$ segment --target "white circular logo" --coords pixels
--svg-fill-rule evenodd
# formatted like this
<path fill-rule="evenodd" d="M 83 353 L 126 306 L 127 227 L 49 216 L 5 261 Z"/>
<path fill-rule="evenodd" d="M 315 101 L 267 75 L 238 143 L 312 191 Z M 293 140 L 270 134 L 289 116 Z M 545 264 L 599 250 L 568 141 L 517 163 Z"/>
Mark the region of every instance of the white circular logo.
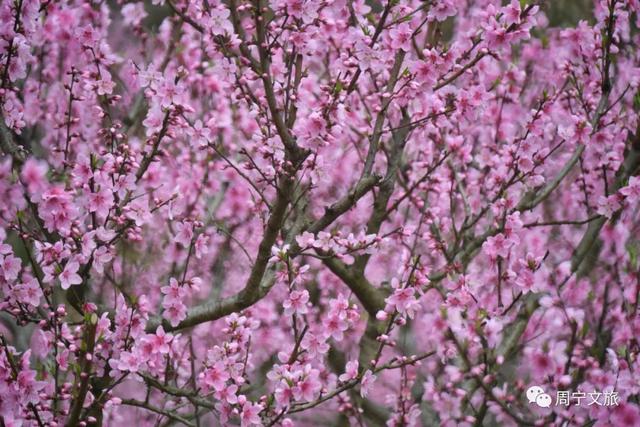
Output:
<path fill-rule="evenodd" d="M 526 394 L 529 403 L 534 403 L 543 408 L 547 408 L 551 406 L 552 399 L 551 396 L 545 393 L 542 387 L 538 386 L 532 386 L 527 389 Z"/>

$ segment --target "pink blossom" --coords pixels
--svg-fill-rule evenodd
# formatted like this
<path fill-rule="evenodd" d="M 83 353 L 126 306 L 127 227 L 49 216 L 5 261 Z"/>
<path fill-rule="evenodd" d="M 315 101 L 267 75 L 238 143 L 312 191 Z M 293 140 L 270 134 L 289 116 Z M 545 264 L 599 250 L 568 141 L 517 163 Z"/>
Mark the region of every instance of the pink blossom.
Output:
<path fill-rule="evenodd" d="M 61 370 L 66 371 L 69 367 L 68 360 L 69 362 L 69 352 L 68 350 L 64 350 L 57 355 L 55 360 Z"/>
<path fill-rule="evenodd" d="M 454 15 L 456 11 L 456 0 L 442 0 L 435 3 L 430 9 L 429 13 L 438 21 L 443 21 L 450 16 Z"/>
<path fill-rule="evenodd" d="M 287 381 L 280 381 L 278 386 L 275 390 L 274 394 L 276 402 L 279 407 L 284 407 L 289 405 L 292 400 L 294 400 L 293 390 Z"/>
<path fill-rule="evenodd" d="M 40 196 L 47 186 L 47 182 L 46 175 L 49 167 L 44 162 L 38 161 L 32 158 L 29 158 L 22 167 L 21 178 L 24 183 L 27 187 L 27 189 L 31 196 L 33 201 L 39 201 Z"/>
<path fill-rule="evenodd" d="M 180 222 L 175 224 L 176 234 L 174 240 L 179 243 L 185 247 L 189 247 L 191 243 L 193 236 L 193 224 L 188 222 Z"/>
<path fill-rule="evenodd" d="M 637 203 L 640 199 L 640 177 L 634 176 L 629 178 L 628 185 L 620 189 L 619 193 L 626 197 L 626 201 L 632 204 Z"/>
<path fill-rule="evenodd" d="M 215 383 L 213 387 L 216 391 L 214 395 L 216 399 L 225 401 L 230 404 L 235 404 L 238 400 L 237 394 L 238 389 L 237 385 L 233 384 L 221 387 L 215 387 Z"/>
<path fill-rule="evenodd" d="M 404 288 L 400 288 L 395 290 L 393 294 L 386 299 L 387 304 L 393 307 L 402 314 L 407 314 L 410 318 L 414 317 L 418 302 L 415 298 L 415 290 L 409 286 Z"/>
<path fill-rule="evenodd" d="M 396 27 L 391 29 L 389 33 L 390 37 L 391 47 L 395 49 L 400 49 L 408 53 L 411 49 L 411 37 L 413 32 L 408 24 L 402 23 Z"/>
<path fill-rule="evenodd" d="M 0 2 L 0 425 L 10 426 L 188 422 L 228 425 L 314 425 L 341 417 L 349 423 L 417 426 L 424 422 L 421 410 L 440 425 L 517 424 L 509 407 L 526 421 L 588 425 L 639 425 L 637 396 L 640 392 L 638 289 L 640 179 L 638 175 L 639 0 L 581 2 L 580 21 L 559 1 L 547 17 L 534 2 L 442 0 L 406 2 L 279 0 L 268 2 L 179 1 L 62 2 L 23 0 Z M 619 392 L 610 405 L 553 405 L 543 411 L 523 399 L 532 384 L 553 390 Z M 356 400 L 353 392 L 384 406 L 386 418 Z M 468 394 L 472 380 L 483 384 Z"/>
<path fill-rule="evenodd" d="M 483 245 L 483 248 L 487 254 L 493 259 L 497 258 L 499 256 L 503 258 L 507 257 L 509 253 L 510 244 L 509 243 L 503 234 L 497 234 L 499 235 L 489 237 Z"/>
<path fill-rule="evenodd" d="M 505 46 L 508 45 L 513 37 L 513 34 L 508 32 L 507 29 L 497 22 L 497 21 L 493 20 L 490 24 L 486 26 L 485 33 L 485 39 L 488 49 L 500 49 Z"/>
<path fill-rule="evenodd" d="M 258 404 L 251 403 L 250 401 L 245 401 L 242 405 L 240 417 L 242 427 L 254 425 L 261 425 L 261 420 L 259 415 L 263 408 Z"/>
<path fill-rule="evenodd" d="M 125 24 L 139 26 L 141 22 L 147 15 L 145 11 L 143 3 L 130 3 L 124 5 L 121 10 Z"/>
<path fill-rule="evenodd" d="M 100 95 L 111 95 L 115 86 L 115 82 L 113 82 L 109 76 L 108 78 L 104 78 L 98 81 L 96 84 L 97 93 Z"/>
<path fill-rule="evenodd" d="M 287 11 L 291 16 L 299 19 L 303 19 L 305 23 L 306 22 L 310 22 L 317 17 L 317 2 L 313 1 L 297 0 L 285 0 Z"/>
<path fill-rule="evenodd" d="M 222 390 L 226 387 L 226 383 L 230 377 L 228 372 L 227 372 L 226 368 L 222 362 L 216 362 L 214 365 L 206 369 L 202 375 L 200 380 L 205 387 L 218 391 Z"/>
<path fill-rule="evenodd" d="M 78 285 L 82 283 L 82 279 L 77 273 L 79 269 L 79 263 L 74 260 L 68 262 L 65 266 L 63 271 L 58 275 L 62 289 L 66 290 L 73 285 Z"/>
<path fill-rule="evenodd" d="M 39 205 L 39 215 L 44 221 L 45 226 L 50 233 L 56 231 L 66 235 L 69 233 L 72 220 L 76 217 L 77 210 L 72 201 L 72 196 L 61 187 L 56 186 L 48 189 L 42 195 L 42 201 Z"/>
<path fill-rule="evenodd" d="M 166 78 L 162 80 L 158 86 L 157 91 L 160 100 L 160 104 L 162 108 L 166 108 L 174 104 L 180 104 L 183 91 L 183 87 L 170 78 Z"/>
<path fill-rule="evenodd" d="M 361 383 L 360 393 L 363 398 L 366 398 L 372 388 L 375 381 L 377 377 L 373 374 L 371 370 L 366 370 L 362 378 Z"/>
<path fill-rule="evenodd" d="M 309 295 L 308 291 L 305 290 L 301 291 L 292 291 L 288 299 L 284 301 L 283 306 L 285 315 L 290 316 L 294 314 L 302 315 L 308 312 L 307 304 L 309 300 Z"/>
<path fill-rule="evenodd" d="M 515 24 L 520 21 L 520 16 L 521 12 L 520 3 L 518 0 L 511 0 L 510 4 L 503 8 L 504 18 L 504 22 L 508 25 Z"/>
<path fill-rule="evenodd" d="M 313 356 L 320 354 L 326 354 L 329 350 L 330 347 L 326 340 L 321 339 L 318 334 L 311 333 L 307 333 L 303 339 L 301 344 L 302 348 L 306 350 Z"/>
<path fill-rule="evenodd" d="M 22 283 L 17 285 L 15 291 L 18 297 L 18 300 L 25 304 L 29 304 L 35 307 L 40 306 L 40 301 L 43 296 L 42 291 L 36 279 L 31 278 Z"/>
<path fill-rule="evenodd" d="M 427 85 L 431 85 L 434 84 L 437 78 L 437 69 L 435 64 L 429 60 L 422 60 L 420 61 L 416 61 L 413 63 L 411 68 L 416 77 L 418 81 Z"/>
<path fill-rule="evenodd" d="M 319 372 L 317 369 L 313 369 L 308 365 L 306 364 L 303 376 L 292 390 L 293 396 L 296 400 L 309 401 L 313 401 L 319 391 L 322 387 L 319 377 Z"/>
<path fill-rule="evenodd" d="M 356 378 L 358 374 L 358 361 L 349 361 L 346 365 L 345 373 L 340 375 L 339 378 L 340 381 L 345 382 L 352 380 Z"/>
<path fill-rule="evenodd" d="M 17 381 L 21 395 L 21 401 L 33 404 L 37 403 L 39 399 L 38 393 L 44 386 L 43 382 L 37 381 L 36 378 L 37 373 L 33 370 L 25 369 L 20 372 L 17 376 Z M 29 356 L 30 352 L 28 350 L 22 357 Z"/>
<path fill-rule="evenodd" d="M 296 237 L 296 241 L 301 248 L 304 248 L 309 247 L 314 245 L 315 237 L 312 233 L 306 232 L 305 232 L 300 235 Z"/>
<path fill-rule="evenodd" d="M 104 266 L 113 259 L 113 255 L 109 248 L 105 246 L 100 246 L 93 254 L 93 267 L 97 272 L 102 274 L 104 271 Z"/>
<path fill-rule="evenodd" d="M 170 278 L 169 285 L 161 287 L 161 291 L 167 299 L 176 300 L 180 300 L 184 298 L 187 294 L 187 289 L 183 286 L 174 278 Z"/>
<path fill-rule="evenodd" d="M 617 426 L 637 426 L 640 422 L 640 409 L 636 405 L 629 403 L 625 403 L 613 409 L 611 416 L 611 421 Z"/>
<path fill-rule="evenodd" d="M 621 205 L 622 200 L 616 193 L 607 197 L 601 196 L 598 200 L 598 213 L 608 218 L 611 218 L 615 212 L 621 208 L 622 204 Z"/>
<path fill-rule="evenodd" d="M 113 193 L 107 188 L 103 187 L 97 192 L 90 193 L 88 197 L 89 198 L 88 207 L 89 212 L 94 212 L 101 218 L 105 218 L 108 214 L 113 205 L 114 198 L 113 197 Z"/>
<path fill-rule="evenodd" d="M 206 234 L 199 234 L 196 240 L 194 245 L 196 258 L 200 259 L 207 254 L 208 254 L 209 250 L 208 244 L 210 239 Z"/>
<path fill-rule="evenodd" d="M 543 378 L 547 375 L 551 375 L 555 370 L 555 363 L 553 359 L 547 353 L 540 351 L 534 351 L 530 358 L 530 366 L 532 371 L 536 378 Z"/>
<path fill-rule="evenodd" d="M 145 119 L 143 123 L 146 129 L 146 134 L 148 138 L 161 130 L 164 119 L 165 114 L 160 107 L 160 105 L 153 105 L 149 110 Z"/>
<path fill-rule="evenodd" d="M 168 299 L 163 300 L 163 317 L 170 322 L 171 326 L 175 327 L 179 325 L 187 316 L 187 308 L 182 301 L 178 300 Z"/>
<path fill-rule="evenodd" d="M 228 18 L 230 14 L 229 10 L 221 5 L 211 9 L 209 16 L 206 22 L 207 27 L 210 28 L 213 34 L 224 34 L 226 30 L 226 32 L 231 32 L 232 28 L 231 24 Z"/>
<path fill-rule="evenodd" d="M 204 147 L 208 145 L 212 138 L 212 132 L 207 126 L 203 126 L 202 120 L 197 120 L 194 125 L 191 134 L 192 134 L 193 142 L 196 146 L 200 147 Z"/>
<path fill-rule="evenodd" d="M 158 326 L 155 334 L 147 335 L 146 341 L 152 345 L 152 350 L 154 353 L 167 354 L 170 349 L 170 344 L 173 338 L 170 334 L 166 334 L 162 326 Z"/>
<path fill-rule="evenodd" d="M 12 281 L 18 278 L 18 275 L 21 269 L 21 263 L 19 259 L 11 255 L 7 255 L 5 256 L 0 256 L 0 275 L 7 281 Z"/>
<path fill-rule="evenodd" d="M 337 315 L 333 315 L 324 321 L 324 325 L 326 334 L 333 337 L 335 340 L 340 341 L 344 338 L 344 331 L 348 329 L 348 325 L 346 321 L 342 319 Z"/>
<path fill-rule="evenodd" d="M 141 364 L 141 360 L 136 354 L 129 352 L 123 352 L 120 356 L 120 358 L 116 366 L 118 370 L 125 372 L 137 372 Z"/>

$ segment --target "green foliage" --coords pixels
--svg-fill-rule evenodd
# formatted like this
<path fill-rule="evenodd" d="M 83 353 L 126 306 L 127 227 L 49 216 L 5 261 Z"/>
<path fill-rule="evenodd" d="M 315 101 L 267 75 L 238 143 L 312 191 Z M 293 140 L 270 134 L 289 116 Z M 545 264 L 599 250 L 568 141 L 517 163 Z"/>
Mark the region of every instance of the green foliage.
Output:
<path fill-rule="evenodd" d="M 576 26 L 578 22 L 582 20 L 593 21 L 592 10 L 593 3 L 588 0 L 555 0 L 548 2 L 544 2 L 543 9 L 548 16 L 550 25 L 553 26 L 567 27 Z"/>

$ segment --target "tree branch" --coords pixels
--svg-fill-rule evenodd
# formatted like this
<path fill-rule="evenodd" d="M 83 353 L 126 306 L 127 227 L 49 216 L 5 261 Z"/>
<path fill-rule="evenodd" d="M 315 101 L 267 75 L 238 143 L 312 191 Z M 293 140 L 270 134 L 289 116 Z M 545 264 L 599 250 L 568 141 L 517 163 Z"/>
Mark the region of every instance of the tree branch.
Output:
<path fill-rule="evenodd" d="M 12 131 L 8 128 L 1 112 L 0 113 L 0 149 L 7 155 L 11 156 L 14 161 L 14 166 L 19 166 L 23 164 L 26 159 L 26 154 L 24 149 L 19 145 L 15 142 Z"/>
<path fill-rule="evenodd" d="M 240 311 L 252 305 L 268 293 L 271 286 L 270 281 L 261 286 L 272 248 L 283 224 L 287 207 L 292 193 L 294 180 L 286 175 L 280 178 L 276 200 L 259 246 L 255 262 L 244 288 L 234 296 L 218 301 L 205 303 L 192 308 L 188 311 L 187 318 L 175 327 L 171 326 L 166 320 L 150 319 L 145 330 L 152 333 L 160 323 L 166 331 L 178 330 L 194 326 L 204 322 L 215 320 L 232 313 Z"/>

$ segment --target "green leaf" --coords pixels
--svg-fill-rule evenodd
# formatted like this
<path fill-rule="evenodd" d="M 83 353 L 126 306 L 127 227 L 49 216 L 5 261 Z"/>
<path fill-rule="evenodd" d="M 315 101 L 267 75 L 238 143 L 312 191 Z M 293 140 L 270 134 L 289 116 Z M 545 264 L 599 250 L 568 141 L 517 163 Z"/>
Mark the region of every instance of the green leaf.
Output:
<path fill-rule="evenodd" d="M 627 246 L 627 250 L 629 254 L 629 261 L 631 265 L 631 269 L 634 271 L 637 270 L 638 264 L 638 248 L 636 244 L 632 243 L 628 243 Z"/>
<path fill-rule="evenodd" d="M 548 47 L 549 43 L 549 39 L 547 35 L 545 34 L 543 34 L 540 38 L 542 45 L 543 49 L 545 49 Z"/>
<path fill-rule="evenodd" d="M 637 91 L 634 97 L 633 102 L 634 110 L 639 111 L 640 111 L 640 90 L 638 91 Z"/>
<path fill-rule="evenodd" d="M 621 358 L 625 358 L 627 352 L 627 348 L 626 346 L 622 346 L 620 347 L 619 347 L 617 352 L 618 354 Z"/>
<path fill-rule="evenodd" d="M 590 328 L 589 329 L 589 324 L 588 322 L 584 322 L 581 333 L 581 337 L 583 337 L 587 336 L 588 333 Z"/>

